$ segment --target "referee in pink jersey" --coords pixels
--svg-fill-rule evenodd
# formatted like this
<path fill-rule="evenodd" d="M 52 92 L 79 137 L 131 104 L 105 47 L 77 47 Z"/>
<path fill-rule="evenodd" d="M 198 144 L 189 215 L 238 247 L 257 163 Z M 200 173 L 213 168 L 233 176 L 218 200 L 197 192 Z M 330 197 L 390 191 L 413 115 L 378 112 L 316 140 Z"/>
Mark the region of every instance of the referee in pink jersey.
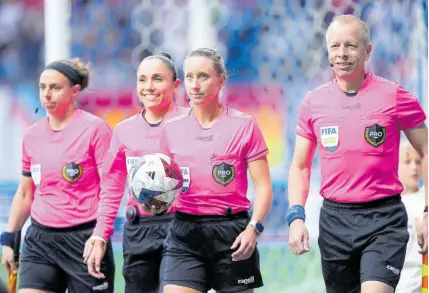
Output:
<path fill-rule="evenodd" d="M 160 130 L 165 120 L 182 114 L 190 110 L 179 106 L 174 103 L 174 96 L 180 85 L 176 68 L 169 54 L 162 52 L 155 55 L 146 57 L 140 64 L 137 71 L 137 92 L 140 104 L 145 107 L 142 111 L 118 124 L 114 129 L 109 151 L 103 165 L 102 187 L 98 209 L 97 222 L 93 235 L 101 237 L 107 241 L 112 234 L 114 229 L 113 224 L 124 193 L 128 171 L 140 157 L 147 154 L 159 152 L 159 136 Z M 123 243 L 123 251 L 124 259 L 123 274 L 125 281 L 125 292 L 136 293 L 157 293 L 162 281 L 164 245 L 163 244 L 173 217 L 174 206 L 165 211 L 156 209 L 156 216 L 141 205 L 137 200 L 130 196 L 127 205 L 127 221 L 124 226 Z M 104 276 L 99 270 L 100 262 L 105 254 L 106 246 L 102 240 L 96 240 L 87 261 L 90 274 L 95 277 L 100 278 Z"/>
<path fill-rule="evenodd" d="M 351 15 L 345 15 L 334 18 L 327 31 L 326 38 L 330 64 L 336 76 L 332 81 L 308 93 L 302 102 L 299 114 L 295 151 L 289 175 L 289 196 L 290 208 L 287 214 L 287 220 L 290 226 L 289 243 L 291 249 L 296 255 L 309 251 L 308 232 L 304 224 L 305 216 L 304 206 L 308 195 L 312 160 L 317 147 L 320 155 L 322 179 L 320 193 L 324 198 L 319 224 L 319 244 L 323 275 L 328 293 L 383 293 L 394 292 L 403 266 L 409 235 L 407 231 L 407 214 L 400 195 L 404 188 L 398 178 L 398 166 L 400 134 L 401 129 L 423 160 L 424 182 L 427 193 L 427 128 L 424 122 L 426 117 L 417 99 L 398 84 L 384 79 L 365 70 L 365 61 L 370 57 L 371 49 L 369 29 L 363 21 Z M 421 253 L 427 253 L 427 196 L 426 192 L 426 207 L 421 207 L 424 228 L 419 233 Z"/>
<path fill-rule="evenodd" d="M 189 53 L 184 63 L 184 82 L 188 96 L 193 105 L 192 110 L 166 122 L 161 132 L 160 138 L 161 152 L 170 156 L 181 167 L 184 180 L 184 185 L 181 193 L 175 203 L 176 211 L 165 245 L 164 293 L 187 293 L 206 292 L 212 288 L 220 292 L 253 292 L 253 288 L 264 286 L 259 266 L 259 255 L 256 246 L 256 238 L 264 229 L 263 223 L 269 210 L 272 200 L 272 191 L 270 175 L 267 159 L 268 149 L 256 120 L 247 114 L 231 109 L 220 103 L 219 97 L 226 80 L 226 70 L 223 59 L 217 51 L 202 47 Z M 250 203 L 246 196 L 248 187 L 247 174 L 249 169 L 255 188 L 255 198 L 253 216 L 249 218 Z"/>
<path fill-rule="evenodd" d="M 87 292 L 113 292 L 113 285 L 115 268 L 111 243 L 106 244 L 108 252 L 102 261 L 102 270 L 106 277 L 101 280 L 90 276 L 82 257 L 86 241 L 90 238 L 96 223 L 96 214 L 100 190 L 100 170 L 111 139 L 111 130 L 103 120 L 87 112 L 76 109 L 74 105 L 79 93 L 88 86 L 89 73 L 85 65 L 79 59 L 55 61 L 48 65 L 41 74 L 39 82 L 40 102 L 47 112 L 47 117 L 33 125 L 25 132 L 22 145 L 22 178 L 12 204 L 7 230 L 1 235 L 2 253 L 2 262 L 7 271 L 17 269 L 14 262 L 13 251 L 15 234 L 19 233 L 25 222 L 31 215 L 31 224 L 25 237 L 20 268 L 19 285 L 21 293 L 62 292 L 76 293 Z"/>

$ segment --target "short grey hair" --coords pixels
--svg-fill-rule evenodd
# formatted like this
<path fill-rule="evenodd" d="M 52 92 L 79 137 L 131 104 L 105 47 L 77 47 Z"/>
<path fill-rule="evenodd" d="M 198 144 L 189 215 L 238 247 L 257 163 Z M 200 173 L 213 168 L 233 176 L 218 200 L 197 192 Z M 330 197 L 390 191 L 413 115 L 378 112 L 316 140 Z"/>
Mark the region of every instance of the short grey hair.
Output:
<path fill-rule="evenodd" d="M 327 29 L 325 37 L 326 39 L 326 44 L 327 42 L 327 34 L 330 28 L 333 24 L 337 22 L 346 23 L 351 23 L 353 22 L 358 24 L 361 30 L 361 39 L 364 45 L 368 45 L 370 41 L 370 31 L 368 26 L 364 21 L 357 17 L 353 15 L 338 15 L 340 16 L 335 16 L 330 24 Z"/>

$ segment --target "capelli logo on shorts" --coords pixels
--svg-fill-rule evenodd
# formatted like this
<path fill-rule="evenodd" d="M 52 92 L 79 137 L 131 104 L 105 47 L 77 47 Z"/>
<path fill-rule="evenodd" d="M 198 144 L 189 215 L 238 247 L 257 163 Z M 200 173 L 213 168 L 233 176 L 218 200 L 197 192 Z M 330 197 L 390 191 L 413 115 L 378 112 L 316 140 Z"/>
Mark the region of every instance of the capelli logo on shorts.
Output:
<path fill-rule="evenodd" d="M 238 280 L 238 284 L 250 284 L 255 282 L 254 276 L 252 276 L 246 279 L 244 279 Z"/>
<path fill-rule="evenodd" d="M 94 292 L 95 291 L 99 291 L 106 290 L 110 287 L 109 286 L 108 282 L 104 282 L 103 284 L 96 286 L 95 286 L 92 288 Z"/>
<path fill-rule="evenodd" d="M 387 269 L 393 272 L 394 274 L 399 275 L 400 271 L 400 270 L 389 265 L 387 265 Z"/>

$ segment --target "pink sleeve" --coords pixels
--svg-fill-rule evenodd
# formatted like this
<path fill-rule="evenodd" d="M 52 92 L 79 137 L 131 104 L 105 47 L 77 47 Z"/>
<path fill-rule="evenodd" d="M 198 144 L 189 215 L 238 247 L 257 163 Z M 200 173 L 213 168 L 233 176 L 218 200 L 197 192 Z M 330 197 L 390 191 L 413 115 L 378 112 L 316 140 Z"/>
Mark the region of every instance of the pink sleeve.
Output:
<path fill-rule="evenodd" d="M 399 86 L 397 90 L 396 111 L 396 119 L 399 129 L 403 130 L 415 127 L 419 125 L 425 121 L 426 116 L 419 102 L 416 97 L 415 97 L 409 92 L 402 87 Z"/>
<path fill-rule="evenodd" d="M 314 133 L 313 124 L 312 126 L 311 108 L 310 104 L 309 95 L 306 95 L 306 96 L 302 102 L 299 110 L 297 127 L 296 128 L 296 134 L 300 136 L 304 137 L 310 140 L 315 141 L 316 137 Z"/>
<path fill-rule="evenodd" d="M 98 169 L 100 169 L 103 163 L 105 156 L 109 149 L 110 142 L 112 137 L 112 132 L 108 124 L 104 122 L 98 125 L 91 139 L 92 139 L 91 144 L 94 157 L 96 164 Z"/>
<path fill-rule="evenodd" d="M 164 124 L 161 129 L 159 139 L 159 147 L 160 153 L 164 154 L 172 158 L 172 156 L 169 148 L 167 130 Z"/>
<path fill-rule="evenodd" d="M 267 155 L 269 152 L 263 136 L 261 131 L 255 119 L 253 117 L 246 128 L 245 134 L 250 134 L 246 140 L 243 157 L 249 162 L 257 160 Z"/>
<path fill-rule="evenodd" d="M 115 130 L 111 141 L 110 148 L 106 155 L 102 168 L 100 200 L 98 206 L 97 219 L 97 223 L 93 233 L 94 236 L 98 236 L 104 238 L 106 241 L 110 238 L 114 231 L 114 223 L 125 189 L 127 175 L 126 160 L 124 149 L 119 140 L 117 131 Z"/>
<path fill-rule="evenodd" d="M 30 165 L 31 167 L 31 162 L 27 149 L 26 140 L 25 135 L 22 142 L 22 173 L 24 176 L 29 177 L 31 176 L 31 170 Z"/>

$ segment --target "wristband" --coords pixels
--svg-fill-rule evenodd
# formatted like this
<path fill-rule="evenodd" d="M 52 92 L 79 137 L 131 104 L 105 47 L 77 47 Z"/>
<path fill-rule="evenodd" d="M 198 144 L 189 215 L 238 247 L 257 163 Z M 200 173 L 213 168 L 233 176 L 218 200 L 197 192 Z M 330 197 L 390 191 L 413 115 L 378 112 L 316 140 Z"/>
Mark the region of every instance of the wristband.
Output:
<path fill-rule="evenodd" d="M 297 219 L 301 219 L 305 221 L 305 210 L 303 206 L 299 205 L 294 205 L 288 209 L 286 216 L 286 220 L 289 226 L 290 226 L 293 221 Z"/>
<path fill-rule="evenodd" d="M 15 237 L 16 233 L 21 233 L 21 231 L 18 231 L 14 232 L 5 232 L 1 233 L 0 240 L 0 244 L 3 246 L 7 246 L 12 248 L 13 250 L 15 243 Z"/>

